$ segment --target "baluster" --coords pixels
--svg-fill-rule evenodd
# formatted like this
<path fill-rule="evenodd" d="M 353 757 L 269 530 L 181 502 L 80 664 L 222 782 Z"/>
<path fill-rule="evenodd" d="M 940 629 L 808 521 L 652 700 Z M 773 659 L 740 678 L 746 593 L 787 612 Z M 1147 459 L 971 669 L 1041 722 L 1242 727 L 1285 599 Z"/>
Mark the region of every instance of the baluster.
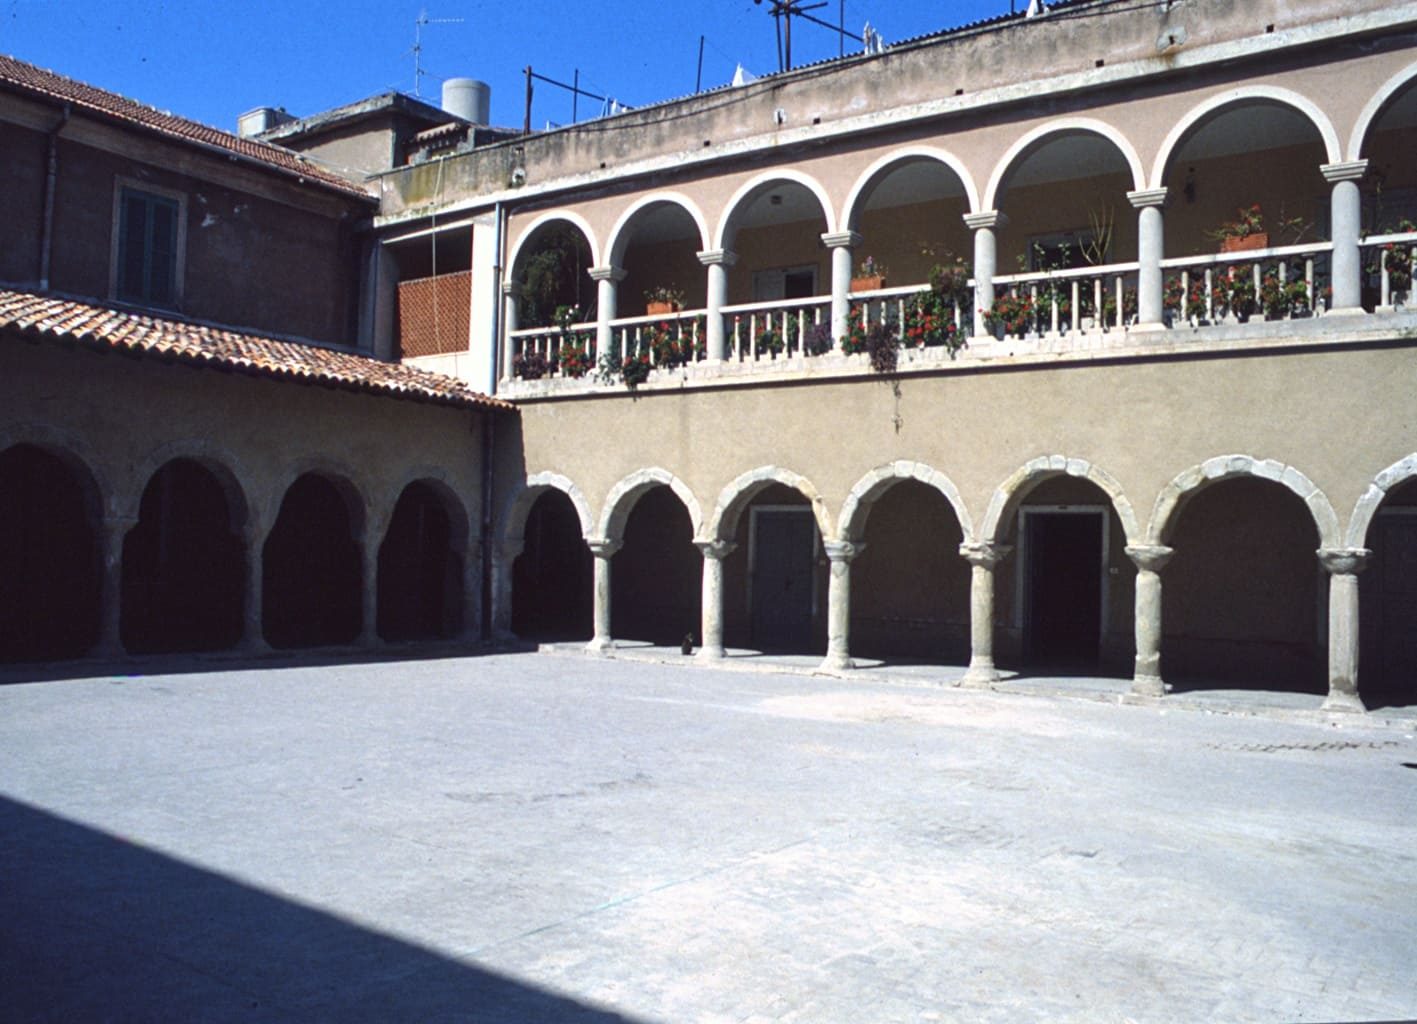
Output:
<path fill-rule="evenodd" d="M 1204 272 L 1205 304 L 1206 318 L 1208 322 L 1213 323 L 1214 319 L 1213 268 L 1208 265 Z"/>
<path fill-rule="evenodd" d="M 1103 279 L 1099 275 L 1093 282 L 1094 317 L 1095 323 L 1099 330 L 1105 329 L 1106 321 L 1103 303 Z"/>
<path fill-rule="evenodd" d="M 1381 247 L 1379 251 L 1380 281 L 1380 305 L 1387 308 L 1391 303 L 1391 277 L 1388 265 L 1388 251 L 1386 247 Z"/>
<path fill-rule="evenodd" d="M 1305 285 L 1310 315 L 1317 316 L 1319 312 L 1316 303 L 1316 297 L 1314 285 L 1314 258 L 1310 256 L 1305 258 Z"/>
<path fill-rule="evenodd" d="M 1278 263 L 1276 276 L 1282 293 L 1287 282 L 1287 261 L 1282 259 Z M 1286 303 L 1285 319 L 1293 319 L 1293 313 L 1291 304 Z"/>
<path fill-rule="evenodd" d="M 1257 260 L 1252 266 L 1252 276 L 1253 286 L 1256 304 L 1258 307 L 1262 285 L 1262 269 L 1260 264 Z M 1261 307 L 1260 312 L 1262 320 L 1263 318 L 1263 311 Z"/>
<path fill-rule="evenodd" d="M 1190 290 L 1190 275 L 1188 269 L 1183 269 L 1181 275 L 1181 289 L 1182 293 L 1180 314 L 1179 314 L 1181 322 L 1186 323 L 1190 323 L 1190 302 L 1189 298 Z"/>
<path fill-rule="evenodd" d="M 1074 334 L 1079 332 L 1081 322 L 1080 305 L 1081 284 L 1080 279 L 1074 278 L 1071 283 L 1070 292 L 1070 315 L 1069 332 Z"/>
<path fill-rule="evenodd" d="M 1124 298 L 1124 280 L 1122 276 L 1118 275 L 1115 280 L 1116 306 L 1116 316 L 1115 325 L 1119 331 L 1123 329 L 1125 321 Z"/>
<path fill-rule="evenodd" d="M 1056 336 L 1059 332 L 1059 317 L 1060 313 L 1058 297 L 1058 292 L 1055 282 L 1050 281 L 1049 290 L 1050 312 L 1050 325 L 1051 333 Z"/>

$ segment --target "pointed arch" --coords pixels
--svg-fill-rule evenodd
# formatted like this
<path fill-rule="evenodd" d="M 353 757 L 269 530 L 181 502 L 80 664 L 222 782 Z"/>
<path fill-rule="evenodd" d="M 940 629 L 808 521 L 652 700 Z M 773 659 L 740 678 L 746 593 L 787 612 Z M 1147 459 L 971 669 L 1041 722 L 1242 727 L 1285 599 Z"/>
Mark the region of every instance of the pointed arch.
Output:
<path fill-rule="evenodd" d="M 904 480 L 915 480 L 932 488 L 941 494 L 953 509 L 965 538 L 973 536 L 973 522 L 957 486 L 945 475 L 925 464 L 904 460 L 898 460 L 873 469 L 862 477 L 852 488 L 842 508 L 838 521 L 841 541 L 858 541 L 864 534 L 865 524 L 872 505 L 893 485 Z"/>
<path fill-rule="evenodd" d="M 739 518 L 743 510 L 757 493 L 775 482 L 795 490 L 808 499 L 819 531 L 824 540 L 833 537 L 830 517 L 825 502 L 817 488 L 804 476 L 776 466 L 768 465 L 743 473 L 721 491 L 713 513 L 702 535 L 705 540 L 732 540 L 736 532 Z"/>
<path fill-rule="evenodd" d="M 955 174 L 964 189 L 969 213 L 978 212 L 980 208 L 978 189 L 965 163 L 947 150 L 930 146 L 908 146 L 888 152 L 872 163 L 854 183 L 843 206 L 839 222 L 846 230 L 855 230 L 860 214 L 860 208 L 873 189 L 897 167 L 916 160 L 934 161 L 943 165 Z"/>
<path fill-rule="evenodd" d="M 826 189 L 812 176 L 791 168 L 778 168 L 757 175 L 740 187 L 725 205 L 720 221 L 715 231 L 712 249 L 732 248 L 733 236 L 736 231 L 732 221 L 742 208 L 775 183 L 789 182 L 801 185 L 814 195 L 818 202 L 826 225 L 826 234 L 836 231 L 835 208 Z"/>
<path fill-rule="evenodd" d="M 1017 160 L 1049 136 L 1082 133 L 1096 135 L 1116 148 L 1127 164 L 1136 190 L 1144 189 L 1145 174 L 1141 160 L 1133 144 L 1119 129 L 1099 119 L 1083 117 L 1074 117 L 1050 121 L 1033 129 L 1012 144 L 994 168 L 983 197 L 983 210 L 997 209 L 998 198 L 1004 182 Z"/>
<path fill-rule="evenodd" d="M 509 279 L 515 278 L 524 245 L 545 225 L 557 221 L 568 223 L 581 232 L 590 250 L 590 266 L 598 266 L 601 253 L 596 235 L 588 220 L 576 211 L 568 209 L 557 209 L 542 213 L 533 220 L 519 233 L 508 254 L 506 261 Z"/>
<path fill-rule="evenodd" d="M 668 486 L 684 505 L 689 516 L 694 536 L 698 536 L 702 525 L 702 513 L 700 505 L 693 493 L 678 477 L 663 468 L 653 467 L 636 471 L 615 484 L 604 502 L 597 536 L 602 539 L 622 541 L 626 522 L 637 500 L 649 489 L 661 485 Z"/>
<path fill-rule="evenodd" d="M 1347 159 L 1354 161 L 1361 159 L 1362 150 L 1372 125 L 1389 101 L 1407 86 L 1417 86 L 1417 63 L 1413 63 L 1389 78 L 1377 91 L 1360 112 L 1348 142 Z"/>
<path fill-rule="evenodd" d="M 975 541 L 993 544 L 1000 539 L 998 532 L 1008 513 L 1016 507 L 1033 485 L 1051 477 L 1065 475 L 1088 480 L 1105 493 L 1118 517 L 1128 545 L 1140 544 L 1141 533 L 1135 513 L 1119 482 L 1107 472 L 1085 460 L 1055 455 L 1033 459 L 1014 473 L 994 492 Z"/>
<path fill-rule="evenodd" d="M 1309 509 L 1317 529 L 1321 547 L 1338 547 L 1341 543 L 1341 534 L 1337 517 L 1327 496 L 1303 472 L 1276 460 L 1257 459 L 1247 455 L 1237 454 L 1216 457 L 1194 466 L 1177 476 L 1157 497 L 1146 532 L 1146 544 L 1164 544 L 1169 534 L 1179 507 L 1198 490 L 1219 481 L 1241 476 L 1250 476 L 1280 484 L 1298 496 Z"/>
<path fill-rule="evenodd" d="M 1309 119 L 1319 133 L 1327 154 L 1327 162 L 1334 163 L 1342 159 L 1338 136 L 1330 120 L 1319 107 L 1306 97 L 1289 89 L 1263 85 L 1247 85 L 1220 93 L 1196 105 L 1175 124 L 1163 142 L 1155 158 L 1149 188 L 1165 188 L 1165 175 L 1172 156 L 1200 121 L 1212 114 L 1227 107 L 1241 105 L 1250 100 L 1266 100 L 1291 107 Z"/>
<path fill-rule="evenodd" d="M 679 192 L 664 191 L 649 194 L 638 199 L 622 213 L 611 230 L 607 242 L 607 265 L 621 268 L 630 236 L 628 232 L 636 216 L 651 206 L 666 204 L 678 207 L 688 214 L 694 223 L 699 235 L 699 249 L 708 249 L 710 236 L 707 220 L 699 207 L 693 200 Z"/>

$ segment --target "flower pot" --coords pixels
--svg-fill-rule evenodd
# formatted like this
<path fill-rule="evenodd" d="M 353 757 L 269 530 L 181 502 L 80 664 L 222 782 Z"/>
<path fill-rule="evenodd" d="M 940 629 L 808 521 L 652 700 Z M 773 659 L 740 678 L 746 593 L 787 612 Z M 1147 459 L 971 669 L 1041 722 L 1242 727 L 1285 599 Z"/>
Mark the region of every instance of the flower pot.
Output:
<path fill-rule="evenodd" d="M 668 315 L 674 313 L 679 312 L 681 307 L 678 303 L 666 301 L 647 301 L 646 316 Z"/>
<path fill-rule="evenodd" d="M 1234 236 L 1223 238 L 1220 245 L 1220 252 L 1224 253 L 1250 251 L 1269 248 L 1269 235 L 1263 231 L 1243 236 Z"/>
<path fill-rule="evenodd" d="M 854 277 L 851 281 L 851 293 L 878 290 L 886 287 L 886 279 L 884 275 L 874 275 L 872 276 Z"/>

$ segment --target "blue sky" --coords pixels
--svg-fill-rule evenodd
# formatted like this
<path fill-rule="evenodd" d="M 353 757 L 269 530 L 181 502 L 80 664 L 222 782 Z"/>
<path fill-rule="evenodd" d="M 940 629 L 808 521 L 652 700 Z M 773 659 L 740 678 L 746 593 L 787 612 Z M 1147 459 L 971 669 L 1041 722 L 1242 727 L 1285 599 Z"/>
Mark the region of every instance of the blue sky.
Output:
<path fill-rule="evenodd" d="M 172 112 L 230 130 L 241 112 L 263 105 L 283 106 L 296 115 L 309 114 L 389 90 L 414 91 L 414 23 L 425 8 L 430 19 L 462 19 L 422 28 L 423 96 L 437 102 L 442 77 L 479 77 L 492 86 L 492 121 L 517 127 L 523 122 L 524 67 L 569 83 L 579 68 L 582 88 L 635 106 L 694 92 L 700 36 L 704 35 L 703 87 L 727 83 L 739 62 L 756 74 L 777 68 L 775 34 L 767 3 L 757 6 L 750 0 L 365 0 L 335 3 L 126 0 L 0 0 L 0 51 Z M 867 20 L 891 42 L 1009 12 L 1011 0 L 845 0 L 846 28 L 858 34 Z M 793 30 L 794 65 L 837 55 L 835 33 L 798 20 Z M 533 127 L 571 120 L 571 94 L 538 83 L 533 106 Z M 828 0 L 811 14 L 835 23 L 842 0 Z M 600 105 L 581 99 L 580 116 Z"/>

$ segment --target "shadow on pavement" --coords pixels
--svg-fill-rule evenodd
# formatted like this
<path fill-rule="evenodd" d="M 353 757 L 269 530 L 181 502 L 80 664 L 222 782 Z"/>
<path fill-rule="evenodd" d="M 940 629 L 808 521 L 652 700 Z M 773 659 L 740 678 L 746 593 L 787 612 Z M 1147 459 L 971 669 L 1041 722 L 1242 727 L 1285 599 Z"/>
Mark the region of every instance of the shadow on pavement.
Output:
<path fill-rule="evenodd" d="M 0 797 L 0 1016 L 11 1022 L 141 1021 L 540 1022 L 559 1024 L 632 1024 L 631 1020 L 484 970 L 227 878 L 13 800 Z"/>

